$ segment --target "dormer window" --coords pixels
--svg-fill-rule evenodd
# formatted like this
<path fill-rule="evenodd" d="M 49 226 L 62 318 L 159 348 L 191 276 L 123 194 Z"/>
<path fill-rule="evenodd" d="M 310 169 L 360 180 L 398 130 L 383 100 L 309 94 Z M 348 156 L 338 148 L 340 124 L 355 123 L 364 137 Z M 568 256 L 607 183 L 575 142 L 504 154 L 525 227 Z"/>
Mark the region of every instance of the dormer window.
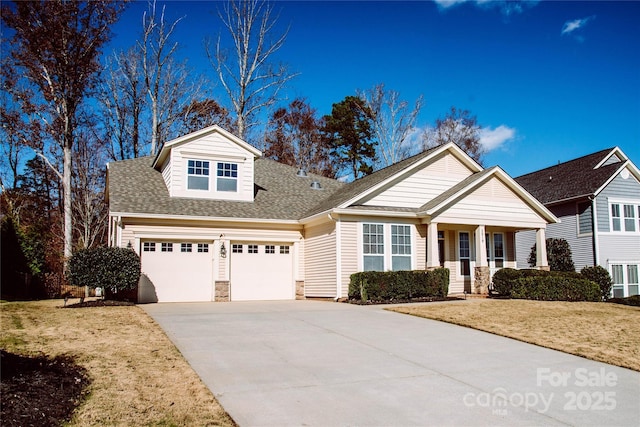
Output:
<path fill-rule="evenodd" d="M 188 160 L 188 171 L 187 188 L 190 190 L 209 190 L 209 162 L 200 160 Z"/>
<path fill-rule="evenodd" d="M 217 191 L 226 192 L 237 192 L 238 169 L 238 165 L 234 163 L 228 163 L 219 162 L 217 165 Z"/>

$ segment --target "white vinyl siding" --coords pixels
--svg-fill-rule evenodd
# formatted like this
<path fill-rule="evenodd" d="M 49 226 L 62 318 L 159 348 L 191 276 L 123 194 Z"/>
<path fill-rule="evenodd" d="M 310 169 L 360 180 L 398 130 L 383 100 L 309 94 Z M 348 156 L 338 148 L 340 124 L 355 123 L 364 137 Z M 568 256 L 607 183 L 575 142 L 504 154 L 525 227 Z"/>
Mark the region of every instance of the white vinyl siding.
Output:
<path fill-rule="evenodd" d="M 341 221 L 340 223 L 341 231 L 341 253 L 338 261 L 341 263 L 341 273 L 342 297 L 346 297 L 348 294 L 348 289 L 350 281 L 350 276 L 358 271 L 358 223 Z"/>
<path fill-rule="evenodd" d="M 305 296 L 310 297 L 336 297 L 337 283 L 336 234 L 335 223 L 331 221 L 316 226 L 312 226 L 305 229 Z"/>
<path fill-rule="evenodd" d="M 396 183 L 396 184 L 365 201 L 361 204 L 372 206 L 385 206 L 418 208 L 471 175 L 473 173 L 466 166 L 451 153 L 446 153 L 429 165 Z"/>

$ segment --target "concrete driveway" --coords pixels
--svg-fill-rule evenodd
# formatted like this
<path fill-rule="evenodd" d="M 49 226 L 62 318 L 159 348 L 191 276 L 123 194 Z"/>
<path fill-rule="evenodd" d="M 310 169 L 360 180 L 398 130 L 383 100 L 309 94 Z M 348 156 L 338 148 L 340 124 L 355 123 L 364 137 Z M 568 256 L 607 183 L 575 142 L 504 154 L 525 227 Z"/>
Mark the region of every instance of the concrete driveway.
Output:
<path fill-rule="evenodd" d="M 363 307 L 331 302 L 305 301 L 278 302 L 153 304 L 142 306 L 161 326 L 230 415 L 240 426 L 255 426 L 422 425 L 598 425 L 640 425 L 640 373 L 458 326 L 385 311 L 382 307 Z"/>

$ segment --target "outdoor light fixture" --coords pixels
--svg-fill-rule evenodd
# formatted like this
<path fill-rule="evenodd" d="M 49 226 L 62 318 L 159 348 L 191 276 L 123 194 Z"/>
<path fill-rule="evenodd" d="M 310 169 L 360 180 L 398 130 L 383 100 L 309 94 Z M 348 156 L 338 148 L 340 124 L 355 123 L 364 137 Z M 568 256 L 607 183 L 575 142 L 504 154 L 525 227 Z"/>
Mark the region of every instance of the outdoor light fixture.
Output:
<path fill-rule="evenodd" d="M 224 246 L 224 241 L 221 245 L 220 250 L 220 254 L 221 258 L 226 258 L 226 253 L 227 255 L 225 244 Z"/>
<path fill-rule="evenodd" d="M 132 244 L 130 240 L 129 240 L 127 244 L 127 248 L 130 249 L 132 249 Z"/>

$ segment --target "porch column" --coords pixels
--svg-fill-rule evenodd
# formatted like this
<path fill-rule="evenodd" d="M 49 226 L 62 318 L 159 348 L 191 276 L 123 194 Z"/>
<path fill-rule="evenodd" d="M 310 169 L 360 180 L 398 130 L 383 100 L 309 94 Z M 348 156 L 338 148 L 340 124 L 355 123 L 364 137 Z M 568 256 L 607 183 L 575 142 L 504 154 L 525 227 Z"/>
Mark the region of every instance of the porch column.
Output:
<path fill-rule="evenodd" d="M 485 225 L 479 225 L 475 230 L 475 254 L 474 281 L 474 293 L 481 294 L 488 294 L 488 287 L 490 279 L 490 272 L 486 248 L 486 232 Z"/>
<path fill-rule="evenodd" d="M 429 270 L 434 269 L 440 266 L 439 256 L 438 249 L 438 224 L 432 222 L 427 225 L 427 252 L 426 269 Z"/>
<path fill-rule="evenodd" d="M 539 228 L 536 232 L 536 267 L 540 270 L 549 270 L 548 260 L 547 255 L 546 249 L 546 245 L 545 228 Z"/>

